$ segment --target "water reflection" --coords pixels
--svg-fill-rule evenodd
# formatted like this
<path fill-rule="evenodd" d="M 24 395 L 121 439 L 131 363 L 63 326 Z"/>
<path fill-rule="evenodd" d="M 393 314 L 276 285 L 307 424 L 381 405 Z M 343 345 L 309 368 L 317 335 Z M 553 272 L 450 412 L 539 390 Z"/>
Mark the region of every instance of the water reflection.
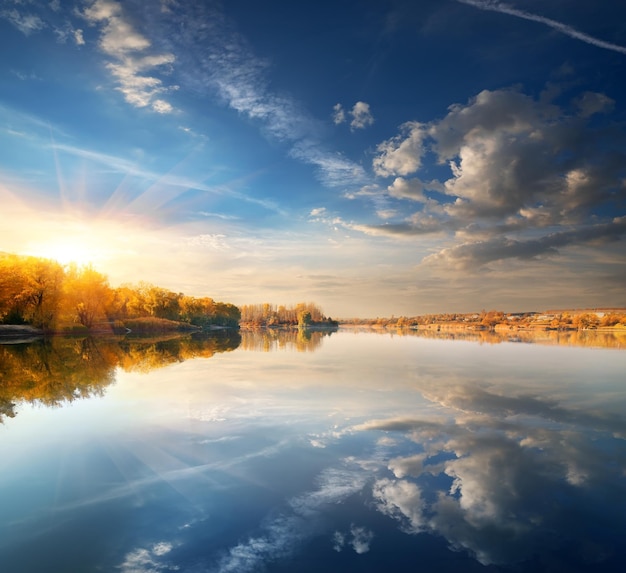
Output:
<path fill-rule="evenodd" d="M 380 511 L 398 521 L 402 530 L 412 534 L 425 532 L 443 536 L 454 550 L 468 550 L 480 563 L 505 565 L 526 562 L 526 568 L 544 570 L 550 560 L 562 570 L 579 570 L 583 567 L 617 565 L 615 551 L 625 530 L 626 420 L 623 415 L 578 411 L 526 396 L 504 396 L 467 386 L 432 389 L 429 395 L 433 402 L 445 407 L 450 419 L 439 422 L 420 418 L 374 421 L 358 426 L 359 430 L 384 431 L 400 453 L 385 459 L 391 475 L 377 478 L 373 488 L 373 496 Z"/>
<path fill-rule="evenodd" d="M 216 353 L 235 349 L 241 343 L 239 333 L 232 331 L 225 331 L 218 334 L 175 336 L 168 338 L 78 338 L 54 337 L 21 344 L 0 344 L 0 424 L 5 417 L 15 417 L 16 407 L 20 402 L 33 402 L 48 406 L 56 406 L 79 399 L 102 396 L 106 387 L 115 382 L 115 369 L 119 367 L 126 371 L 136 371 L 145 372 L 196 357 L 210 358 Z"/>
<path fill-rule="evenodd" d="M 24 409 L 15 421 L 2 427 L 0 487 L 4 509 L 0 516 L 0 560 L 12 573 L 84 571 L 223 573 L 345 571 L 594 572 L 621 571 L 626 553 L 621 539 L 626 528 L 626 352 L 538 345 L 461 343 L 421 337 L 339 332 L 330 335 L 312 332 L 308 343 L 316 352 L 302 352 L 297 333 L 244 333 L 238 350 L 206 361 L 181 358 L 220 352 L 193 341 L 116 342 L 117 381 L 100 400 L 81 400 L 64 409 Z"/>
<path fill-rule="evenodd" d="M 315 351 L 320 347 L 324 338 L 330 336 L 339 329 L 335 328 L 312 329 L 270 329 L 246 330 L 241 332 L 242 337 L 241 348 L 245 350 L 268 352 L 278 350 L 292 349 L 300 352 Z"/>
<path fill-rule="evenodd" d="M 521 343 L 532 343 L 546 345 L 587 347 L 592 348 L 626 349 L 626 329 L 596 330 L 530 330 L 526 331 L 513 329 L 493 331 L 489 330 L 451 329 L 442 328 L 442 329 L 423 327 L 415 329 L 403 328 L 391 329 L 356 326 L 343 326 L 345 330 L 376 333 L 383 335 L 412 336 L 436 340 L 449 340 L 468 341 L 492 344 L 497 344 L 506 342 Z"/>

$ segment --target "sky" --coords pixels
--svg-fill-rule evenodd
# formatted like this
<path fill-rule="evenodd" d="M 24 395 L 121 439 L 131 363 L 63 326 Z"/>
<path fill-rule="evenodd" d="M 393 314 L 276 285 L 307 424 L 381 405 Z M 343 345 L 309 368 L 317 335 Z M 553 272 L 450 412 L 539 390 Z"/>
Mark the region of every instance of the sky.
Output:
<path fill-rule="evenodd" d="M 455 0 L 226 1 L 0 0 L 0 251 L 88 263 L 108 276 L 112 286 L 147 281 L 178 292 L 238 304 L 315 302 L 332 318 L 369 317 L 498 309 L 508 311 L 626 306 L 626 5 L 620 2 Z"/>

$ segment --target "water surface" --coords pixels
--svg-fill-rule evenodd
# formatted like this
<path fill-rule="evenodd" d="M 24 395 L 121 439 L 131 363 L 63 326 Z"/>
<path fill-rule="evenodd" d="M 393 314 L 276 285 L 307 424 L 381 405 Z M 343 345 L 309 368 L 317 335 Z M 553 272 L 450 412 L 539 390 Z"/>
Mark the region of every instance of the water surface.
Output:
<path fill-rule="evenodd" d="M 166 341 L 70 339 L 0 346 L 0 458 L 0 563 L 6 572 L 64 572 L 389 571 L 623 571 L 626 524 L 626 353 L 619 349 L 438 338 L 342 330 L 332 333 L 236 333 L 216 338 L 188 337 Z"/>

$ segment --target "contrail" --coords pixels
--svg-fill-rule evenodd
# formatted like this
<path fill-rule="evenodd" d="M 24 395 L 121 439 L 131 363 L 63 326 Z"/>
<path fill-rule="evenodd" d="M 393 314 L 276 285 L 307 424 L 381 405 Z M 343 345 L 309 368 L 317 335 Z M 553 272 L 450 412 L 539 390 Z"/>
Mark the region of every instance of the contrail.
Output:
<path fill-rule="evenodd" d="M 493 11 L 511 15 L 524 19 L 541 23 L 571 37 L 598 47 L 626 54 L 626 47 L 604 41 L 579 31 L 563 23 L 541 16 L 516 9 L 508 5 L 492 0 L 457 0 L 457 1 L 477 8 L 482 10 Z"/>

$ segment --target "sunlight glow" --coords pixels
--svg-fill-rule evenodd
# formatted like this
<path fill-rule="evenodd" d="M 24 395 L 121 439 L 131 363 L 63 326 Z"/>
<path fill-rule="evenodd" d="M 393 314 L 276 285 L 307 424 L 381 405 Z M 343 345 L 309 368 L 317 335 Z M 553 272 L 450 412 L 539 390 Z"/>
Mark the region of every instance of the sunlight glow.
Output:
<path fill-rule="evenodd" d="M 37 245 L 30 249 L 32 255 L 55 260 L 64 265 L 75 263 L 80 266 L 93 264 L 97 254 L 85 243 L 81 243 L 75 240 L 65 239 L 61 239 Z"/>

